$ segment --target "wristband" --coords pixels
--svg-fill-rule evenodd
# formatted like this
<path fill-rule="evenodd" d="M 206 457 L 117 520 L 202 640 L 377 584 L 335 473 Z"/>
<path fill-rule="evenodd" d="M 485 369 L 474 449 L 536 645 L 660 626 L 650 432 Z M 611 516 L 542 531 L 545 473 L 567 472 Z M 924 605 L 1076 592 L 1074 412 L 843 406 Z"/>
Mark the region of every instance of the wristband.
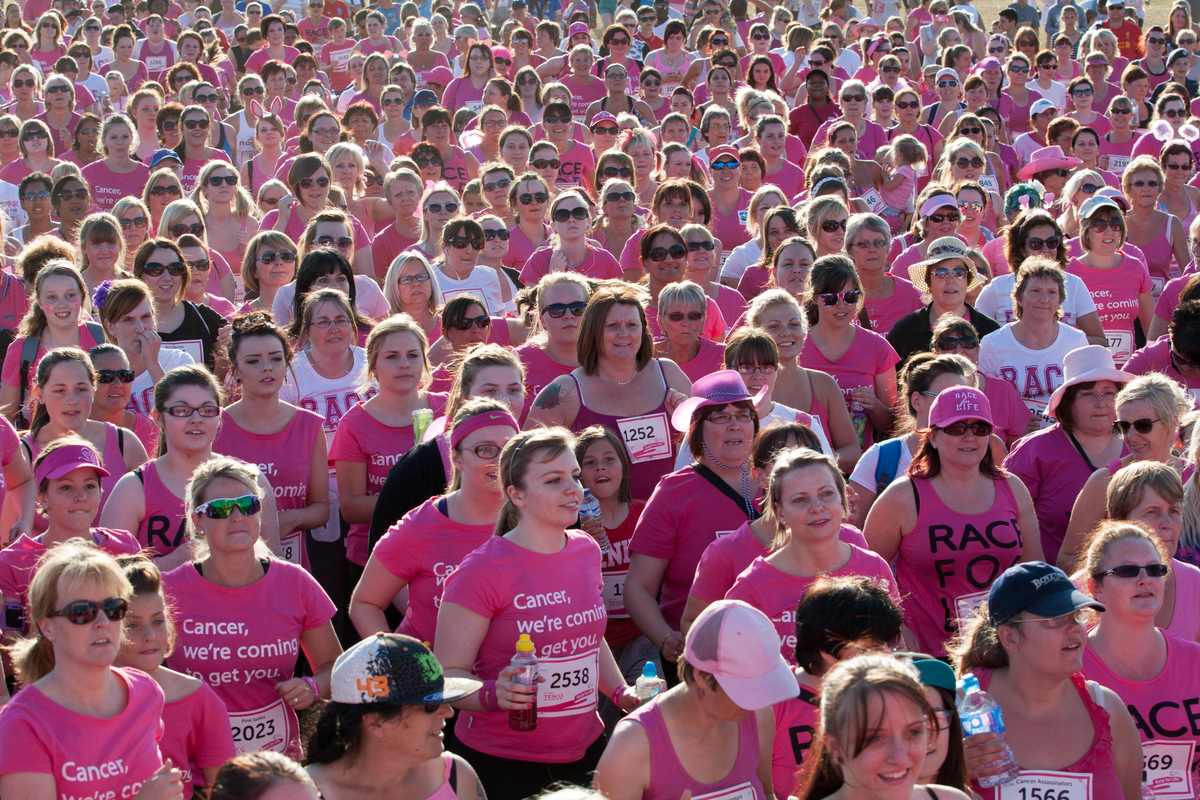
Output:
<path fill-rule="evenodd" d="M 660 644 L 659 649 L 661 652 L 665 652 L 665 646 L 667 642 L 670 637 L 674 632 L 672 631 L 665 635 Z"/>
<path fill-rule="evenodd" d="M 315 701 L 320 699 L 320 691 L 319 686 L 314 678 L 310 676 L 307 676 L 303 678 L 313 693 Z"/>
<path fill-rule="evenodd" d="M 478 692 L 478 697 L 481 705 L 485 711 L 493 712 L 497 712 L 502 710 L 499 704 L 499 700 L 496 687 L 497 681 L 495 680 L 483 681 L 483 685 Z"/>
<path fill-rule="evenodd" d="M 628 684 L 622 684 L 612 693 L 611 697 L 613 704 L 619 708 L 621 705 L 621 701 L 631 688 Z"/>

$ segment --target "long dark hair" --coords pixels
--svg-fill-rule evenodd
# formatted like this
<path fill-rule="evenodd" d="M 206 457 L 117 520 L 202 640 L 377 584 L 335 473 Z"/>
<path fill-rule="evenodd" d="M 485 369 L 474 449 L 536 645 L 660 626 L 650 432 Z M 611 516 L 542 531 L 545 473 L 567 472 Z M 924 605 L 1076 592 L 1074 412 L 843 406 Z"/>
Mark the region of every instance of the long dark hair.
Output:
<path fill-rule="evenodd" d="M 306 254 L 299 266 L 296 275 L 292 312 L 293 316 L 287 332 L 294 342 L 299 339 L 303 318 L 304 298 L 311 292 L 316 279 L 340 272 L 347 278 L 350 303 L 355 313 L 355 321 L 356 328 L 366 322 L 358 313 L 356 298 L 356 287 L 353 271 L 349 263 L 341 253 L 332 248 L 320 247 Z"/>
<path fill-rule="evenodd" d="M 385 703 L 353 704 L 330 702 L 323 709 L 315 727 L 306 744 L 307 764 L 329 764 L 346 757 L 352 762 L 357 757 L 362 737 L 363 720 L 369 714 L 378 715 L 381 721 L 385 722 L 402 717 L 407 709 L 413 709 L 419 707 Z"/>

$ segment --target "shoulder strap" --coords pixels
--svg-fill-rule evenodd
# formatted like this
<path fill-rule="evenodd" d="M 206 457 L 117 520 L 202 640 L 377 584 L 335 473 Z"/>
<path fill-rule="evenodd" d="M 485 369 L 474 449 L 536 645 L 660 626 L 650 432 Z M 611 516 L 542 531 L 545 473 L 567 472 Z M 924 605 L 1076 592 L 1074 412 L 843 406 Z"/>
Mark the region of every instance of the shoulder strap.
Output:
<path fill-rule="evenodd" d="M 28 372 L 35 360 L 40 343 L 39 337 L 31 334 L 25 337 L 22 348 L 19 378 L 19 405 L 23 407 L 28 389 Z"/>
<path fill-rule="evenodd" d="M 86 321 L 85 324 L 89 332 L 98 345 L 106 342 L 106 337 L 104 329 L 100 323 L 92 321 Z"/>
<path fill-rule="evenodd" d="M 915 501 L 916 511 L 919 517 L 921 502 L 916 480 L 910 480 Z"/>
<path fill-rule="evenodd" d="M 457 792 L 457 766 L 456 759 L 450 754 L 450 764 L 449 775 L 447 779 L 452 792 Z"/>
<path fill-rule="evenodd" d="M 117 439 L 119 451 L 124 456 L 124 428 L 117 425 Z"/>
<path fill-rule="evenodd" d="M 709 468 L 702 463 L 693 463 L 692 467 L 698 475 L 702 477 L 724 495 L 733 500 L 739 509 L 745 511 L 745 499 Z M 747 517 L 752 522 L 761 515 L 751 506 L 752 516 Z"/>
<path fill-rule="evenodd" d="M 895 438 L 884 443 L 880 446 L 875 474 L 876 482 L 876 497 L 895 479 L 901 454 L 900 449 L 903 445 L 903 439 Z"/>
<path fill-rule="evenodd" d="M 936 793 L 930 786 L 926 785 L 925 788 L 926 792 L 930 795 L 931 800 L 940 800 Z"/>

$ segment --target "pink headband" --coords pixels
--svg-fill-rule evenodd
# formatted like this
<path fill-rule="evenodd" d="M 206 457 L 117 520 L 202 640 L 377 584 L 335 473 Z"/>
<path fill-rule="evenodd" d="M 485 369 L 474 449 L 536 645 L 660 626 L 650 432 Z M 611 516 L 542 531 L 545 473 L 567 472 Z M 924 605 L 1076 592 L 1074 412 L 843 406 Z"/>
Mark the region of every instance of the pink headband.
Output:
<path fill-rule="evenodd" d="M 512 428 L 516 432 L 520 432 L 520 427 L 515 418 L 508 412 L 493 410 L 473 416 L 454 426 L 450 434 L 450 446 L 456 449 L 463 439 L 471 433 L 485 427 L 497 425 L 506 425 Z"/>
<path fill-rule="evenodd" d="M 939 208 L 946 207 L 958 208 L 958 203 L 955 197 L 949 194 L 936 194 L 928 199 L 921 207 L 920 212 L 920 218 L 926 218 Z"/>

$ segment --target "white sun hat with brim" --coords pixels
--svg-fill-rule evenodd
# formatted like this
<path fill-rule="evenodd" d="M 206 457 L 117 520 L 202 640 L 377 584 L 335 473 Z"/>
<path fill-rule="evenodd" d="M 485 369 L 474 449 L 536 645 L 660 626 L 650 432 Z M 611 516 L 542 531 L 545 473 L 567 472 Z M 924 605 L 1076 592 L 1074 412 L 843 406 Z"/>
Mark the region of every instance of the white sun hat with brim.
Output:
<path fill-rule="evenodd" d="M 1053 417 L 1058 406 L 1069 387 L 1083 383 L 1092 383 L 1100 381 L 1111 381 L 1121 386 L 1130 381 L 1135 376 L 1117 369 L 1111 353 L 1106 347 L 1099 345 L 1088 345 L 1068 352 L 1063 359 L 1065 380 L 1052 394 L 1047 405 L 1047 415 Z"/>
<path fill-rule="evenodd" d="M 934 240 L 928 246 L 925 259 L 913 264 L 908 267 L 910 280 L 915 288 L 924 295 L 930 292 L 926 279 L 927 270 L 942 262 L 949 260 L 961 260 L 971 276 L 967 291 L 968 293 L 986 282 L 979 273 L 965 243 L 955 235 Z"/>

